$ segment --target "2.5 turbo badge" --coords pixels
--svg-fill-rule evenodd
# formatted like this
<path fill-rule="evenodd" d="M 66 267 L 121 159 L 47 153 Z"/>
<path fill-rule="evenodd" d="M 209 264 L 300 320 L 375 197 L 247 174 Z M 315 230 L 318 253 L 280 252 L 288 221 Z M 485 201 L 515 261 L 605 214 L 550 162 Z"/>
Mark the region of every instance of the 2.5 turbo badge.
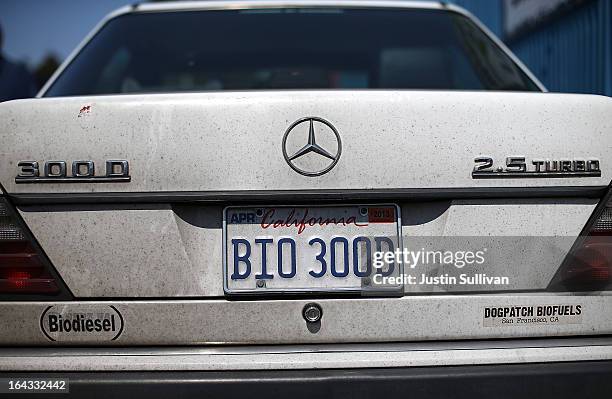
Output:
<path fill-rule="evenodd" d="M 94 162 L 90 160 L 80 160 L 72 162 L 69 174 L 67 162 L 63 161 L 46 161 L 41 168 L 38 161 L 20 161 L 18 164 L 19 171 L 15 179 L 16 184 L 33 183 L 93 183 L 130 182 L 131 178 L 129 172 L 129 164 L 127 160 L 105 160 L 105 170 L 103 175 L 97 175 Z"/>
<path fill-rule="evenodd" d="M 600 161 L 595 159 L 553 160 L 534 160 L 527 162 L 525 157 L 520 156 L 506 157 L 505 164 L 496 166 L 492 158 L 488 157 L 478 157 L 474 159 L 475 166 L 472 172 L 472 179 L 478 179 L 521 178 L 556 178 L 601 177 Z"/>

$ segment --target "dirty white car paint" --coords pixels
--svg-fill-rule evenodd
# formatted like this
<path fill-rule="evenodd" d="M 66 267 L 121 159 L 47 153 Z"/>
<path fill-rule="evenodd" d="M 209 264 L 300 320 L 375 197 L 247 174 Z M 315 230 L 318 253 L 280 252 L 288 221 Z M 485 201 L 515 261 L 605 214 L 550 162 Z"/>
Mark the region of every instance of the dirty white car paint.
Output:
<path fill-rule="evenodd" d="M 564 337 L 612 334 L 612 298 L 609 290 L 581 293 L 547 291 L 565 258 L 596 209 L 600 209 L 612 177 L 612 101 L 607 97 L 536 92 L 390 90 L 306 90 L 94 95 L 45 98 L 45 93 L 97 31 L 93 32 L 35 99 L 0 104 L 0 185 L 70 293 L 67 301 L 40 298 L 30 301 L 15 299 L 0 302 L 0 345 L 55 346 L 52 354 L 24 349 L 0 349 L 0 370 L 129 370 L 222 370 L 287 368 L 288 356 L 303 368 L 355 368 L 593 360 L 610 360 L 610 342 L 572 339 L 573 350 L 563 351 Z M 487 264 L 470 272 L 509 277 L 510 284 L 490 287 L 468 286 L 458 289 L 404 286 L 401 297 L 322 296 L 234 298 L 223 287 L 226 242 L 223 236 L 225 206 L 239 204 L 266 207 L 280 204 L 313 206 L 331 203 L 397 204 L 401 213 L 399 235 L 404 243 L 423 243 L 445 237 L 477 237 L 492 255 Z M 342 140 L 342 154 L 330 172 L 314 177 L 301 175 L 287 165 L 281 142 L 290 125 L 301 118 L 314 116 L 332 123 Z M 502 168 L 512 155 L 532 160 L 597 160 L 597 176 L 571 176 L 474 179 L 475 158 L 490 157 Z M 19 182 L 19 161 L 38 162 L 42 171 L 46 161 L 66 161 L 68 177 L 73 161 L 92 161 L 101 176 L 107 160 L 129 161 L 129 181 L 89 182 Z M 351 7 L 444 9 L 430 3 L 325 1 L 281 3 L 259 1 L 246 4 L 226 2 L 150 4 L 119 10 L 100 25 L 129 13 L 291 7 Z M 485 321 L 486 308 L 561 306 L 581 310 L 558 323 L 510 325 Z M 106 334 L 80 334 L 52 331 L 46 314 L 67 317 L 86 310 L 91 314 L 117 315 Z M 146 359 L 126 347 L 239 344 L 236 353 L 196 348 L 177 353 L 145 348 Z M 388 342 L 458 341 L 462 344 L 431 348 L 433 361 L 413 347 L 388 347 Z M 539 350 L 516 343 L 498 350 L 480 340 L 539 337 Z M 315 301 L 325 314 L 316 329 L 302 318 L 303 307 Z M 87 352 L 63 348 L 74 344 L 113 348 Z M 248 348 L 253 344 L 284 344 L 279 350 Z M 315 344 L 332 344 L 333 352 L 322 356 Z M 540 83 L 510 54 L 511 58 L 542 91 Z M 60 364 L 48 360 L 59 353 L 71 358 Z M 91 357 L 104 352 L 104 363 L 91 363 Z M 236 361 L 244 349 L 251 361 Z M 465 12 L 451 6 L 448 12 Z"/>

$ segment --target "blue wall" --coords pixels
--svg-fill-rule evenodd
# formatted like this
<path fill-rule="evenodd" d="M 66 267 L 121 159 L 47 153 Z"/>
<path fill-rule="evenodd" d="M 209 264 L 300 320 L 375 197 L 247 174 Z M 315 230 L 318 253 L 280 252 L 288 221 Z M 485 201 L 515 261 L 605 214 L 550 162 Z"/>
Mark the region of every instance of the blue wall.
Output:
<path fill-rule="evenodd" d="M 512 50 L 530 69 L 550 91 L 565 92 L 594 93 L 612 96 L 612 0 L 595 0 L 587 1 L 566 14 L 544 23 L 514 40 L 509 40 L 503 36 L 503 9 L 502 0 L 455 0 L 454 3 L 467 9 L 475 15 L 506 43 Z"/>

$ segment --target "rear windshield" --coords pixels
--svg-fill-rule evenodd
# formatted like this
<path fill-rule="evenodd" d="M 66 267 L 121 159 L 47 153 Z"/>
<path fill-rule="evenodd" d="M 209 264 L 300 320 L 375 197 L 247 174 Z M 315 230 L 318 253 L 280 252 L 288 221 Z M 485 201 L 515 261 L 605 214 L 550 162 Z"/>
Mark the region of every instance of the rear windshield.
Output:
<path fill-rule="evenodd" d="M 46 96 L 196 91 L 295 89 L 411 89 L 536 91 L 537 87 L 500 48 L 491 41 L 471 20 L 457 13 L 443 10 L 407 9 L 280 8 L 275 9 L 155 12 L 129 13 L 110 20 L 83 49 L 47 91 Z"/>

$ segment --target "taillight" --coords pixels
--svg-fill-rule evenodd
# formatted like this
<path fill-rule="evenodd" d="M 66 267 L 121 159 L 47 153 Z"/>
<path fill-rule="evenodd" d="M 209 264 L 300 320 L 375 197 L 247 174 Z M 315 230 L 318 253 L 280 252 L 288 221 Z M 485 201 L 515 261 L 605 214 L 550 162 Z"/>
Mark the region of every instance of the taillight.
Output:
<path fill-rule="evenodd" d="M 60 295 L 64 288 L 62 283 L 53 271 L 45 257 L 38 249 L 18 217 L 4 198 L 0 197 L 0 295 L 5 298 L 15 296 L 21 299 L 21 294 L 34 295 Z"/>
<path fill-rule="evenodd" d="M 598 207 L 581 235 L 576 242 L 549 286 L 549 291 L 566 291 L 571 292 L 612 290 L 612 188 Z"/>

